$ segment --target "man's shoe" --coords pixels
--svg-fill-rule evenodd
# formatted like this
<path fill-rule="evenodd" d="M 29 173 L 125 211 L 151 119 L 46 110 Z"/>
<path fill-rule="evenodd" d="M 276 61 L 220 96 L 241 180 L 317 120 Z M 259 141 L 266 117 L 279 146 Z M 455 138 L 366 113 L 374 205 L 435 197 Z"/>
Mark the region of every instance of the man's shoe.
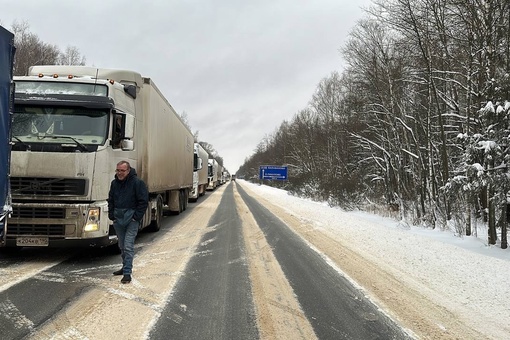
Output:
<path fill-rule="evenodd" d="M 123 269 L 119 269 L 121 270 L 114 271 L 113 274 L 114 275 L 118 276 L 119 275 L 123 275 Z"/>
<path fill-rule="evenodd" d="M 126 283 L 130 283 L 131 281 L 131 275 L 127 274 L 126 276 L 125 274 L 121 280 L 121 283 L 126 284 Z"/>

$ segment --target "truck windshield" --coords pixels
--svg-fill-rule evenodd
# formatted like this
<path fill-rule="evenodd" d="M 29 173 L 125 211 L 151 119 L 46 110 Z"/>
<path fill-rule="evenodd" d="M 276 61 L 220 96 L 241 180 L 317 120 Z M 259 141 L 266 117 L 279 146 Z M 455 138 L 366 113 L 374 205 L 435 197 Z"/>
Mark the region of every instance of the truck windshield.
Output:
<path fill-rule="evenodd" d="M 58 94 L 81 95 L 103 96 L 107 96 L 108 89 L 106 85 L 98 84 L 75 83 L 69 82 L 45 81 L 16 81 L 15 89 L 16 93 L 35 94 Z"/>
<path fill-rule="evenodd" d="M 81 144 L 88 144 L 103 145 L 107 138 L 108 116 L 108 111 L 104 110 L 80 108 L 75 108 L 20 106 L 16 106 L 12 121 L 12 134 L 14 139 L 20 142 L 29 144 L 34 142 L 41 143 L 69 143 L 69 138 L 65 137 L 71 137 Z M 54 135 L 55 138 L 46 138 Z"/>

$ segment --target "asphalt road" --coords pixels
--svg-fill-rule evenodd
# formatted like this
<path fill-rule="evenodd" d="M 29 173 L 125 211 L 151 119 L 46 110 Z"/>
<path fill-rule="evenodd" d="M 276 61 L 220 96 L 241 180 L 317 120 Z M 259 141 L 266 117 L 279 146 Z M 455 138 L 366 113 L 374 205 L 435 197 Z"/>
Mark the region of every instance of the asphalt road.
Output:
<path fill-rule="evenodd" d="M 111 327 L 112 319 L 102 313 L 109 303 L 104 303 L 105 296 L 115 294 L 115 301 L 124 300 L 154 316 L 148 324 L 142 317 L 133 317 L 132 327 L 148 328 L 136 333 L 118 334 L 118 338 L 179 339 L 262 339 L 260 327 L 260 308 L 253 299 L 253 284 L 250 274 L 250 261 L 243 236 L 243 223 L 233 195 L 238 193 L 255 221 L 278 263 L 305 317 L 313 329 L 314 337 L 321 339 L 405 339 L 410 337 L 384 313 L 379 310 L 362 292 L 330 265 L 326 259 L 308 245 L 277 217 L 245 192 L 239 184 L 230 183 L 208 194 L 178 216 L 165 217 L 159 233 L 141 233 L 137 239 L 133 285 L 120 285 L 110 274 L 119 266 L 119 255 L 106 251 L 79 250 L 25 249 L 14 255 L 0 254 L 0 275 L 7 275 L 0 283 L 0 339 L 56 338 L 97 339 L 102 338 L 101 327 Z M 143 254 L 152 254 L 156 259 L 161 252 L 156 252 L 154 243 L 159 240 L 168 239 L 162 249 L 174 249 L 181 236 L 179 226 L 186 223 L 195 229 L 199 241 L 195 244 L 190 243 L 191 251 L 181 252 L 190 258 L 182 260 L 184 270 L 167 269 L 173 273 L 164 273 L 148 261 L 141 262 Z M 85 305 L 83 298 L 94 306 L 83 311 L 83 319 L 87 315 L 98 324 L 88 328 L 68 319 L 65 337 L 47 333 L 53 323 L 63 324 L 61 320 L 73 314 L 69 310 Z M 148 293 L 149 282 L 177 276 L 176 282 L 168 292 Z M 202 228 L 193 218 L 199 216 L 205 221 Z M 89 301 L 100 293 L 103 301 Z M 158 270 L 156 274 L 149 274 L 150 268 Z M 160 302 L 152 302 L 150 295 Z M 137 327 L 136 318 L 141 320 Z"/>
<path fill-rule="evenodd" d="M 178 284 L 172 298 L 163 311 L 160 318 L 150 334 L 150 339 L 258 339 L 258 333 L 254 307 L 251 297 L 251 290 L 241 229 L 241 221 L 235 208 L 231 184 L 224 192 L 218 208 L 208 222 L 207 231 L 202 238 L 194 256 L 188 265 L 184 274 Z"/>
<path fill-rule="evenodd" d="M 406 339 L 407 335 L 391 320 L 366 298 L 362 292 L 354 286 L 327 263 L 325 259 L 308 245 L 278 218 L 238 187 L 242 197 L 249 208 L 271 247 L 276 258 L 282 268 L 318 338 L 323 339 Z"/>

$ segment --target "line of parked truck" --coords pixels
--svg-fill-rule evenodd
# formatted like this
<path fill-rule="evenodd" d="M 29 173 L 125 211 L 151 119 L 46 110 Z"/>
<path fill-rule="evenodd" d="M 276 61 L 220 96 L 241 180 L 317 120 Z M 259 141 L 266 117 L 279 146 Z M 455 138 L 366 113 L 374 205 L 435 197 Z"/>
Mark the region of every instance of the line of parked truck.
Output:
<path fill-rule="evenodd" d="M 168 212 L 179 213 L 186 210 L 188 204 L 224 182 L 224 173 L 229 173 L 195 141 L 191 132 L 151 79 L 132 71 L 93 68 L 81 66 L 32 66 L 27 76 L 15 77 L 14 111 L 11 122 L 11 139 L 10 192 L 12 196 L 12 212 L 3 227 L 0 242 L 0 247 L 14 247 L 37 246 L 64 247 L 82 246 L 101 247 L 115 244 L 117 239 L 108 214 L 107 200 L 110 182 L 114 178 L 115 164 L 127 159 L 147 185 L 149 192 L 149 206 L 140 227 L 160 230 L 163 215 Z"/>
<path fill-rule="evenodd" d="M 217 160 L 211 157 L 208 161 L 208 175 L 207 190 L 213 190 L 217 187 L 227 182 L 230 178 L 230 174 L 223 166 L 219 164 Z"/>
<path fill-rule="evenodd" d="M 223 184 L 230 178 L 230 174 L 223 166 L 219 164 L 217 160 L 211 157 L 207 152 L 199 143 L 195 143 L 194 150 L 194 161 L 193 184 L 189 201 L 195 202 L 200 196 L 205 195 L 206 191 L 211 191 Z"/>

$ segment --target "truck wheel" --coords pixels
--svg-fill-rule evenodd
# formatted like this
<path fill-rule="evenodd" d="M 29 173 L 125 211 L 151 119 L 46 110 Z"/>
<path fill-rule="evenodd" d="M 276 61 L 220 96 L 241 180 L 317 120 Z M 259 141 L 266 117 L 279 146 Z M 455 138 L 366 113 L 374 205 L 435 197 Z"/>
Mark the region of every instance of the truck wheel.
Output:
<path fill-rule="evenodd" d="M 155 220 L 151 221 L 149 228 L 150 231 L 156 232 L 160 230 L 163 216 L 163 200 L 162 198 L 159 194 L 157 197 Z"/>

